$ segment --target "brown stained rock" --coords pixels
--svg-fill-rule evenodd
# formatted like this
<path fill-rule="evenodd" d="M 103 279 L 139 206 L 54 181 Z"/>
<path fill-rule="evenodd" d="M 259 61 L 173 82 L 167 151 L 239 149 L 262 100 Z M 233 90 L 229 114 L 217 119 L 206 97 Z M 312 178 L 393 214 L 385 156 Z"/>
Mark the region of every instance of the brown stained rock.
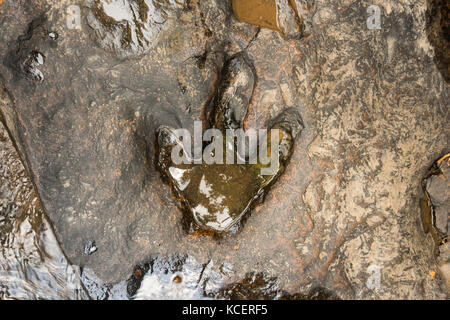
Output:
<path fill-rule="evenodd" d="M 114 282 L 127 278 L 133 271 L 133 266 L 155 254 L 188 253 L 200 263 L 231 264 L 234 271 L 229 281 L 244 279 L 249 272 L 262 272 L 279 280 L 281 288 L 290 294 L 298 292 L 306 294 L 314 287 L 326 288 L 342 298 L 447 298 L 440 276 L 431 277 L 429 272 L 437 272 L 432 250 L 433 241 L 425 235 L 420 225 L 419 203 L 421 179 L 433 161 L 448 150 L 448 112 L 449 88 L 434 62 L 434 54 L 425 30 L 427 3 L 414 1 L 379 1 L 382 13 L 382 30 L 369 30 L 366 25 L 367 7 L 360 1 L 317 1 L 312 18 L 311 36 L 300 40 L 286 40 L 278 33 L 239 22 L 232 14 L 231 1 L 191 1 L 181 24 L 175 23 L 150 53 L 137 59 L 122 60 L 102 49 L 84 18 L 81 31 L 67 29 L 63 12 L 69 1 L 49 1 L 48 23 L 59 35 L 57 48 L 48 48 L 44 43 L 40 50 L 49 52 L 40 70 L 46 79 L 38 85 L 18 76 L 4 59 L 11 50 L 17 50 L 18 38 L 33 19 L 41 14 L 40 7 L 32 8 L 20 1 L 4 6 L 5 14 L 0 21 L 0 49 L 2 82 L 14 102 L 0 108 L 36 184 L 42 203 L 71 262 L 91 268 L 104 280 Z M 192 128 L 192 120 L 205 118 L 203 113 L 215 92 L 224 60 L 242 50 L 246 51 L 256 70 L 256 84 L 245 127 L 256 129 L 287 107 L 294 107 L 300 112 L 306 128 L 295 145 L 291 164 L 262 204 L 255 208 L 241 232 L 218 241 L 202 234 L 188 235 L 181 228 L 182 215 L 155 169 L 155 129 L 160 125 Z M 86 240 L 95 241 L 98 250 L 90 256 L 83 254 Z M 370 282 L 376 274 L 373 270 L 380 270 L 380 287 L 374 288 Z"/>
<path fill-rule="evenodd" d="M 310 28 L 310 21 L 307 20 L 312 8 L 311 5 L 312 1 L 294 0 L 232 0 L 233 11 L 235 16 L 240 20 L 254 25 L 278 31 L 288 38 L 298 38 L 307 34 Z"/>
<path fill-rule="evenodd" d="M 233 0 L 232 3 L 233 7 L 233 11 L 235 15 L 239 20 L 259 26 L 272 29 L 273 30 L 281 31 L 277 19 L 277 8 L 275 0 L 255 0 L 251 1 Z"/>

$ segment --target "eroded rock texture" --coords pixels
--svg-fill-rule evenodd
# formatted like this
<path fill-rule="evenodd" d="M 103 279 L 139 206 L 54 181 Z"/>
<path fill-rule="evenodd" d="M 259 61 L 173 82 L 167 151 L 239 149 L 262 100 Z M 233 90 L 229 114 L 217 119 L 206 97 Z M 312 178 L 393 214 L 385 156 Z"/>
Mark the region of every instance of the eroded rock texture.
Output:
<path fill-rule="evenodd" d="M 243 279 L 250 272 L 263 272 L 270 277 L 276 277 L 285 293 L 309 293 L 315 287 L 325 288 L 341 298 L 446 298 L 445 285 L 433 257 L 433 239 L 423 233 L 420 221 L 421 181 L 430 165 L 449 149 L 448 109 L 449 87 L 435 63 L 435 52 L 427 33 L 427 1 L 374 1 L 382 9 L 381 30 L 367 29 L 367 5 L 360 1 L 315 1 L 310 37 L 286 41 L 278 32 L 239 22 L 232 14 L 231 1 L 190 1 L 176 11 L 175 23 L 159 34 L 157 44 L 145 54 L 139 46 L 127 60 L 118 47 L 107 51 L 87 18 L 95 12 L 78 1 L 18 1 L 4 2 L 0 19 L 0 74 L 10 101 L 0 106 L 3 115 L 40 195 L 41 201 L 71 262 L 90 268 L 106 282 L 116 282 L 127 278 L 136 264 L 158 254 L 188 254 L 200 263 L 231 264 L 234 270 L 227 282 Z M 205 114 L 219 82 L 225 60 L 244 50 L 256 70 L 256 81 L 245 127 L 257 129 L 287 107 L 294 107 L 301 115 L 306 128 L 295 144 L 290 166 L 260 206 L 256 206 L 241 232 L 219 240 L 199 235 L 188 235 L 181 227 L 182 214 L 155 169 L 155 130 L 161 125 L 192 129 L 194 119 L 206 120 Z M 47 17 L 45 27 L 59 34 L 56 47 L 45 40 L 32 45 L 47 58 L 38 68 L 45 78 L 42 82 L 31 81 L 11 66 L 10 54 L 29 44 L 27 26 L 44 12 Z M 67 29 L 65 9 L 74 3 L 82 8 L 81 30 Z M 88 241 L 95 241 L 98 250 L 89 256 L 83 253 Z M 373 280 L 379 270 L 379 282 Z"/>
<path fill-rule="evenodd" d="M 167 30 L 171 20 L 176 16 L 176 12 L 184 6 L 185 2 L 184 0 L 105 0 L 90 0 L 86 2 L 89 9 L 87 12 L 87 19 L 89 26 L 93 28 L 100 43 L 106 49 L 112 51 L 119 56 L 124 57 L 136 56 L 147 52 L 156 46 L 161 36 L 161 33 Z"/>

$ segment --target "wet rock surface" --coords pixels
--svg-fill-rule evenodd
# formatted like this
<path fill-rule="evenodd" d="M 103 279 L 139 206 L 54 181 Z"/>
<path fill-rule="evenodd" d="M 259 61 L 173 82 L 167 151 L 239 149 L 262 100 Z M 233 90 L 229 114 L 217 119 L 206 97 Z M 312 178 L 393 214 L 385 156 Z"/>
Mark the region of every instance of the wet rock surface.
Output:
<path fill-rule="evenodd" d="M 377 1 L 383 12 L 381 30 L 366 29 L 367 7 L 359 1 L 316 1 L 311 16 L 311 36 L 288 41 L 278 32 L 240 22 L 233 15 L 232 1 L 189 1 L 178 13 L 174 23 L 160 34 L 156 45 L 144 55 L 141 47 L 122 53 L 118 47 L 103 45 L 87 17 L 92 12 L 84 1 L 4 1 L 0 18 L 0 69 L 2 88 L 1 113 L 37 189 L 42 203 L 65 253 L 72 263 L 90 269 L 105 283 L 116 283 L 128 278 L 137 264 L 158 255 L 187 254 L 199 264 L 230 265 L 234 268 L 223 286 L 245 279 L 248 274 L 263 272 L 266 277 L 276 277 L 280 287 L 287 294 L 308 294 L 318 286 L 341 298 L 448 298 L 439 268 L 434 259 L 432 236 L 424 233 L 420 220 L 421 181 L 431 164 L 448 150 L 448 113 L 449 87 L 435 62 L 435 54 L 426 30 L 428 2 L 422 1 Z M 218 240 L 199 234 L 188 234 L 182 227 L 183 215 L 155 167 L 157 127 L 163 126 L 193 128 L 193 120 L 206 120 L 205 113 L 215 94 L 225 62 L 232 56 L 244 50 L 255 68 L 255 86 L 244 127 L 257 129 L 288 107 L 294 107 L 301 115 L 305 128 L 295 143 L 290 165 L 238 233 Z M 49 30 L 58 34 L 56 47 L 46 40 L 27 40 L 46 60 L 36 68 L 44 75 L 44 81 L 34 81 L 9 64 L 9 53 L 20 48 L 32 22 L 46 13 Z M 81 30 L 68 29 L 64 12 L 70 4 L 82 7 Z M 89 256 L 84 253 L 87 241 L 94 241 L 98 250 Z M 380 270 L 379 286 L 370 285 L 374 270 Z M 30 39 L 41 39 L 33 34 Z"/>
<path fill-rule="evenodd" d="M 162 174 L 172 188 L 176 198 L 180 200 L 186 215 L 184 224 L 188 232 L 199 228 L 217 233 L 227 232 L 240 227 L 245 216 L 254 206 L 257 201 L 262 201 L 265 194 L 283 172 L 292 153 L 294 140 L 303 127 L 300 116 L 294 108 L 288 109 L 271 121 L 271 125 L 259 141 L 259 155 L 256 137 L 255 146 L 251 146 L 242 126 L 248 111 L 248 105 L 254 89 L 254 75 L 252 69 L 245 60 L 243 54 L 233 57 L 226 63 L 213 108 L 206 122 L 212 124 L 211 135 L 206 139 L 210 142 L 203 150 L 203 141 L 197 142 L 189 135 L 178 135 L 176 129 L 165 126 L 158 129 L 158 159 L 157 165 Z M 200 121 L 198 133 L 202 141 L 208 131 L 204 133 Z M 181 163 L 177 163 L 173 158 L 174 153 L 182 153 Z M 263 161 L 262 153 L 267 159 Z M 258 133 L 254 131 L 255 137 Z"/>
<path fill-rule="evenodd" d="M 231 271 L 227 265 L 217 266 L 211 261 L 205 264 L 200 263 L 190 256 L 184 255 L 174 255 L 172 256 L 160 256 L 154 257 L 145 263 L 142 263 L 135 267 L 132 276 L 128 279 L 127 286 L 127 290 L 128 296 L 138 300 L 149 299 L 159 299 L 163 298 L 168 299 L 204 299 L 208 294 L 212 295 L 216 292 L 226 283 L 225 279 L 230 276 Z"/>
<path fill-rule="evenodd" d="M 205 264 L 200 264 L 191 257 L 184 255 L 175 255 L 173 256 L 158 256 L 136 266 L 131 277 L 127 280 L 127 291 L 128 297 L 138 300 L 151 299 L 204 299 L 249 300 L 333 300 L 338 298 L 329 291 L 320 287 L 314 288 L 308 295 L 298 294 L 289 294 L 283 290 L 277 278 L 254 272 L 246 274 L 244 278 L 232 283 L 226 283 L 234 271 L 232 266 L 227 264 L 217 266 L 211 261 Z"/>
<path fill-rule="evenodd" d="M 0 247 L 0 300 L 33 299 L 85 299 L 89 297 L 80 280 L 78 267 L 70 265 L 59 246 L 50 224 L 43 211 L 36 193 L 25 169 L 3 125 L 0 122 Z"/>
<path fill-rule="evenodd" d="M 40 82 L 44 81 L 44 75 L 39 68 L 45 63 L 46 55 L 50 54 L 51 49 L 57 45 L 57 33 L 48 29 L 47 18 L 44 13 L 32 21 L 29 25 L 28 29 L 24 35 L 18 38 L 18 40 L 16 44 L 6 57 L 4 63 L 14 70 L 16 71 L 18 77 L 22 77 L 35 82 Z M 44 46 L 47 50 L 41 53 L 41 50 Z"/>
<path fill-rule="evenodd" d="M 177 10 L 182 9 L 186 1 L 182 0 L 134 0 L 130 1 L 124 0 L 91 0 L 87 2 L 88 11 L 87 14 L 87 20 L 90 27 L 94 29 L 99 42 L 102 47 L 113 52 L 119 56 L 125 58 L 135 56 L 146 53 L 157 45 L 162 33 L 167 30 L 170 23 L 170 19 L 176 18 Z"/>
<path fill-rule="evenodd" d="M 273 277 L 268 277 L 261 273 L 250 273 L 245 276 L 245 278 L 235 283 L 230 284 L 223 288 L 217 294 L 209 294 L 209 296 L 216 298 L 234 300 L 337 300 L 338 298 L 331 292 L 322 288 L 315 288 L 311 290 L 309 294 L 289 294 L 281 289 L 279 281 Z"/>

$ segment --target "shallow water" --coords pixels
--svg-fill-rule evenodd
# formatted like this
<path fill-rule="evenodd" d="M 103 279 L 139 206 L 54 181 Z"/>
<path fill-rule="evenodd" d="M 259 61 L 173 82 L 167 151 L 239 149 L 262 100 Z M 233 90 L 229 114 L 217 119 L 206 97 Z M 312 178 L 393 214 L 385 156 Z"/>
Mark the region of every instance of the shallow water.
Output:
<path fill-rule="evenodd" d="M 273 119 L 268 132 L 259 143 L 267 145 L 266 153 L 269 163 L 254 155 L 256 148 L 241 148 L 250 142 L 235 141 L 234 139 L 224 138 L 226 130 L 243 130 L 243 124 L 248 111 L 248 106 L 254 87 L 254 76 L 252 68 L 245 59 L 243 54 L 239 54 L 228 61 L 224 68 L 213 110 L 206 121 L 216 130 L 217 136 L 213 137 L 211 143 L 202 151 L 215 159 L 204 160 L 199 164 L 193 164 L 190 146 L 185 144 L 185 139 L 193 141 L 185 136 L 181 142 L 174 129 L 166 126 L 161 127 L 158 131 L 158 148 L 157 153 L 159 169 L 172 188 L 183 209 L 188 230 L 201 229 L 220 234 L 238 229 L 240 224 L 257 200 L 263 200 L 264 194 L 283 172 L 292 152 L 293 141 L 302 127 L 300 116 L 292 109 L 286 109 L 277 117 Z M 181 164 L 172 162 L 175 150 L 180 150 L 186 160 Z M 278 151 L 271 151 L 271 145 L 276 141 L 274 146 Z M 196 225 L 191 227 L 189 220 L 194 220 Z M 277 136 L 272 134 L 272 129 L 276 129 Z M 199 143 L 194 149 L 194 154 L 196 147 L 202 147 Z M 239 136 L 237 132 L 233 131 L 234 135 Z"/>
<path fill-rule="evenodd" d="M 130 295 L 130 281 L 123 281 L 114 286 L 102 283 L 90 270 L 84 269 L 77 273 L 78 268 L 69 265 L 58 245 L 45 218 L 34 199 L 36 198 L 28 188 L 22 188 L 26 185 L 20 180 L 26 178 L 25 174 L 19 174 L 16 178 L 13 174 L 7 173 L 14 183 L 8 186 L 2 179 L 1 192 L 1 210 L 0 218 L 2 241 L 2 245 L 5 243 L 1 253 L 1 293 L 3 298 L 64 298 L 83 299 L 87 298 L 98 299 L 128 299 L 131 297 L 136 298 L 175 297 L 178 293 L 173 291 L 182 287 L 186 297 L 203 297 L 205 293 L 199 288 L 194 279 L 200 279 L 199 271 L 204 267 L 194 260 L 186 260 L 183 270 L 175 269 L 173 273 L 167 274 L 160 268 L 147 269 L 143 268 L 142 271 L 135 270 L 136 274 L 130 272 L 132 277 L 138 275 L 141 281 L 136 281 L 136 288 L 132 289 L 134 293 Z M 51 81 L 51 77 L 52 73 L 47 71 L 52 68 L 45 69 L 51 64 L 52 55 L 45 51 L 41 51 L 47 58 L 47 62 L 39 58 L 31 60 L 31 65 L 37 69 L 42 68 L 45 78 L 44 82 L 36 85 L 39 88 L 44 86 Z M 313 240 L 320 239 L 321 235 L 320 232 L 328 233 L 341 230 L 337 224 L 336 229 L 328 229 L 319 222 L 313 228 L 311 232 Z M 248 281 L 244 281 L 245 285 L 241 290 L 242 294 L 237 295 L 227 294 L 226 297 L 246 297 L 247 287 L 251 284 L 253 278 L 259 283 L 265 284 L 264 280 L 259 282 L 258 277 L 250 277 Z M 348 126 L 347 122 L 352 120 L 338 114 L 336 120 L 337 121 L 343 118 L 344 128 L 354 128 Z M 319 98 L 317 111 L 319 116 L 324 109 L 321 101 Z M 22 103 L 25 107 L 25 112 L 21 109 L 21 115 L 26 116 L 28 106 L 31 110 L 32 105 Z M 423 271 L 423 266 L 428 267 L 428 263 L 418 262 L 413 264 L 421 265 L 422 267 L 413 272 Z M 345 161 L 345 168 L 351 167 L 353 164 L 358 165 L 356 161 L 349 162 Z M 341 214 L 343 225 L 348 222 L 346 216 Z M 324 141 L 338 142 L 327 136 Z M 355 288 L 355 294 L 361 294 L 360 288 Z M 344 260 L 352 258 L 344 252 Z M 398 66 L 402 68 L 405 66 L 400 59 Z M 309 236 L 301 238 L 300 242 L 310 239 Z M 390 135 L 382 135 L 378 136 L 381 138 L 390 138 Z M 403 274 L 401 275 L 413 276 L 417 279 L 414 273 Z M 393 132 L 397 127 L 389 123 Z M 160 288 L 157 292 L 149 291 L 153 288 Z M 77 118 L 68 114 L 68 120 Z M 83 245 L 79 245 L 80 251 L 83 255 Z M 134 55 L 134 51 L 127 51 L 126 54 Z M 422 247 L 418 246 L 418 252 L 423 253 Z M 71 104 L 67 104 L 67 110 L 74 111 L 70 108 Z M 220 276 L 220 271 L 215 270 L 214 274 Z M 363 109 L 370 114 L 373 109 Z M 226 286 L 233 291 L 236 286 Z M 161 258 L 154 258 L 163 261 L 170 258 Z M 399 110 L 408 114 L 410 113 L 401 108 Z M 41 61 L 45 63 L 43 65 L 35 64 Z M 130 84 L 130 88 L 134 89 L 136 85 Z M 395 92 L 398 88 L 392 87 L 392 92 Z M 327 124 L 324 128 L 335 127 Z M 169 97 L 169 95 L 161 93 L 161 96 Z M 1 156 L 1 161 L 9 158 Z M 332 151 L 332 155 L 338 155 L 337 152 Z M 113 17 L 115 12 L 108 11 Z M 7 171 L 3 167 L 1 174 Z M 321 263 L 319 259 L 312 263 Z M 326 88 L 326 80 L 324 79 L 324 88 Z M 81 281 L 77 274 L 81 273 Z M 333 218 L 333 215 L 327 215 L 327 217 Z M 324 253 L 329 253 L 325 247 Z M 425 289 L 430 286 L 425 283 Z M 125 80 L 128 81 L 128 77 L 124 76 Z M 31 184 L 27 183 L 28 187 L 31 188 Z M 354 181 L 367 181 L 357 179 Z M 158 265 L 163 265 L 166 263 L 158 263 Z M 340 212 L 338 207 L 335 212 Z M 102 70 L 98 74 L 103 75 Z M 311 112 L 315 115 L 315 109 Z M 22 195 L 25 199 L 19 199 Z M 335 241 L 331 239 L 332 245 Z M 364 296 L 371 296 L 364 293 Z M 272 297 L 279 297 L 277 294 Z M 261 52 L 256 49 L 256 53 Z M 325 53 L 323 57 L 328 57 Z M 363 58 L 368 58 L 364 54 Z M 117 97 L 121 91 L 119 89 Z M 399 107 L 404 107 L 402 103 Z M 428 110 L 432 113 L 432 108 Z M 286 239 L 290 239 L 286 234 Z M 212 265 L 212 267 L 222 267 Z M 287 259 L 286 263 L 291 262 Z M 51 104 L 42 104 L 48 106 Z M 282 260 L 278 258 L 277 262 Z M 385 293 L 391 294 L 391 291 Z M 254 44 L 258 44 L 257 40 Z M 330 59 L 335 62 L 337 60 Z M 377 119 L 375 115 L 373 119 Z M 173 264 L 177 265 L 177 261 Z M 267 270 L 262 267 L 262 270 Z M 307 90 L 306 93 L 311 92 Z M 312 249 L 317 248 L 313 246 Z M 279 271 L 282 272 L 287 269 Z M 138 109 L 142 113 L 142 110 Z"/>
<path fill-rule="evenodd" d="M 211 266 L 203 266 L 190 257 L 167 259 L 155 258 L 152 270 L 148 270 L 139 281 L 123 281 L 114 285 L 104 284 L 90 269 L 82 269 L 69 263 L 61 249 L 50 225 L 40 205 L 32 184 L 2 124 L 0 122 L 0 299 L 96 299 L 101 300 L 112 299 L 116 300 L 133 299 L 203 299 L 203 285 L 206 281 L 211 289 L 217 289 L 212 279 L 221 279 L 217 272 L 213 273 Z M 164 265 L 177 265 L 178 269 L 170 273 L 165 272 Z M 128 289 L 129 283 L 135 286 L 135 290 L 129 296 Z M 178 275 L 182 280 L 178 284 L 171 280 Z"/>
<path fill-rule="evenodd" d="M 5 128 L 0 123 L 0 261 L 0 299 L 85 299 L 89 297 L 80 280 L 78 267 L 70 265 L 59 246 L 52 229 L 41 207 L 37 196 L 16 151 L 8 137 Z"/>

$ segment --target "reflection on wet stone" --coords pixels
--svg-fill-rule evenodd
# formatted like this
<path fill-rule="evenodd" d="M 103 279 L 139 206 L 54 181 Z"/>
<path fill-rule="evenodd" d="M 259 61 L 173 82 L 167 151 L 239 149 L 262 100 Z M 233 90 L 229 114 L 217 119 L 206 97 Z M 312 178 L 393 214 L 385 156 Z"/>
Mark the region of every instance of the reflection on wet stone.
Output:
<path fill-rule="evenodd" d="M 94 29 L 102 47 L 110 51 L 114 52 L 120 57 L 124 58 L 141 55 L 146 53 L 157 45 L 162 32 L 167 28 L 170 18 L 175 17 L 178 10 L 184 7 L 185 1 L 179 0 L 88 0 L 88 6 L 90 9 L 87 16 L 89 26 Z"/>
<path fill-rule="evenodd" d="M 270 174 L 262 174 L 262 169 L 269 166 L 258 161 L 254 164 L 247 160 L 241 164 L 227 161 L 229 154 L 234 154 L 238 157 L 244 157 L 237 153 L 238 145 L 231 146 L 223 141 L 219 142 L 223 147 L 223 164 L 214 163 L 188 164 L 176 164 L 172 162 L 172 152 L 176 147 L 186 152 L 183 142 L 178 139 L 173 128 L 164 126 L 159 129 L 158 133 L 159 155 L 157 164 L 161 172 L 171 186 L 185 213 L 185 225 L 188 231 L 196 228 L 191 223 L 191 217 L 199 228 L 219 233 L 228 231 L 239 222 L 251 209 L 258 199 L 262 199 L 266 191 L 277 179 L 282 173 L 291 155 L 294 139 L 302 128 L 301 118 L 295 109 L 287 109 L 270 123 L 270 129 L 279 129 L 279 166 Z M 254 87 L 254 75 L 252 69 L 241 53 L 228 61 L 223 72 L 223 77 L 216 96 L 214 109 L 210 114 L 210 123 L 225 135 L 225 130 L 242 128 Z M 214 141 L 204 149 L 216 152 L 215 148 L 207 149 L 214 145 Z M 269 146 L 271 139 L 270 130 L 266 138 Z"/>
<path fill-rule="evenodd" d="M 270 277 L 263 273 L 247 273 L 244 278 L 230 283 L 230 277 L 234 271 L 231 265 L 223 264 L 217 267 L 211 260 L 205 264 L 201 264 L 192 257 L 187 255 L 172 255 L 170 256 L 155 256 L 148 261 L 135 267 L 132 275 L 127 282 L 127 292 L 129 298 L 138 300 L 177 299 L 206 299 L 247 300 L 333 300 L 339 298 L 330 291 L 320 287 L 315 287 L 307 294 L 290 294 L 283 290 L 277 277 Z"/>
<path fill-rule="evenodd" d="M 307 294 L 290 294 L 281 289 L 280 283 L 277 278 L 267 276 L 262 273 L 254 273 L 254 272 L 246 275 L 244 279 L 233 283 L 226 286 L 214 294 L 210 294 L 210 297 L 213 297 L 217 299 L 242 300 L 338 300 L 339 298 L 329 290 L 319 287 L 314 288 Z"/>
<path fill-rule="evenodd" d="M 0 300 L 29 299 L 90 299 L 80 280 L 78 268 L 71 265 L 64 255 L 53 233 L 52 226 L 46 217 L 37 195 L 16 150 L 13 146 L 4 127 L 0 121 L 0 249 Z M 0 102 L 2 93 L 0 89 Z"/>
<path fill-rule="evenodd" d="M 216 292 L 222 287 L 227 276 L 229 275 L 224 267 L 215 266 L 212 260 L 205 264 L 201 264 L 192 257 L 187 255 L 174 255 L 170 256 L 158 256 L 152 257 L 149 261 L 136 266 L 131 277 L 127 281 L 127 292 L 129 297 L 137 300 L 148 299 L 202 299 L 209 294 Z"/>

